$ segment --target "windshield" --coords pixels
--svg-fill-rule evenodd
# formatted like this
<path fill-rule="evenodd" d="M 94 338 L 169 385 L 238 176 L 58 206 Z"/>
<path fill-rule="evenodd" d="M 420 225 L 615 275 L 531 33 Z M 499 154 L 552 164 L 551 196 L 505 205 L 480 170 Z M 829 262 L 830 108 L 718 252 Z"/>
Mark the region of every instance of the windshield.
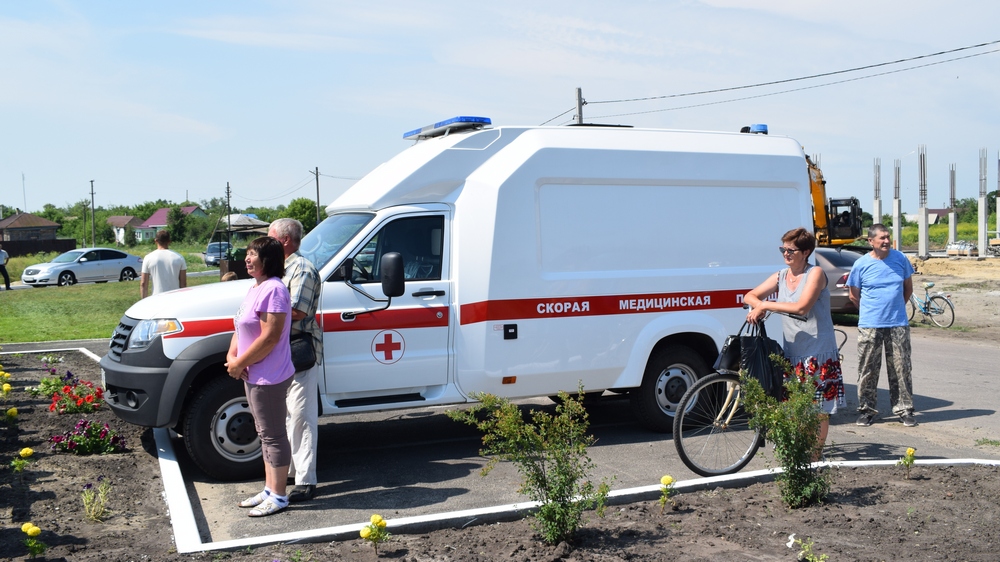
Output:
<path fill-rule="evenodd" d="M 76 261 L 83 253 L 82 251 L 71 251 L 60 255 L 52 260 L 52 263 L 67 263 Z"/>
<path fill-rule="evenodd" d="M 319 270 L 338 252 L 369 222 L 375 217 L 371 213 L 344 213 L 334 215 L 326 219 L 304 237 L 301 243 L 299 251 L 301 255 L 307 259 Z"/>

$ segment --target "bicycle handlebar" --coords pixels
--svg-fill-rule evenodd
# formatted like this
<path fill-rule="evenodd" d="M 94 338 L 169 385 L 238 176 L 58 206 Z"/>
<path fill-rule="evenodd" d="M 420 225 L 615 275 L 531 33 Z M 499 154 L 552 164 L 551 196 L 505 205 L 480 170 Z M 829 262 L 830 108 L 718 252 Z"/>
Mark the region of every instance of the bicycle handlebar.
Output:
<path fill-rule="evenodd" d="M 797 314 L 778 311 L 768 311 L 764 318 L 765 319 L 772 313 L 786 316 L 799 321 L 806 321 L 808 317 Z M 743 308 L 747 310 L 752 309 L 748 304 L 744 304 Z"/>

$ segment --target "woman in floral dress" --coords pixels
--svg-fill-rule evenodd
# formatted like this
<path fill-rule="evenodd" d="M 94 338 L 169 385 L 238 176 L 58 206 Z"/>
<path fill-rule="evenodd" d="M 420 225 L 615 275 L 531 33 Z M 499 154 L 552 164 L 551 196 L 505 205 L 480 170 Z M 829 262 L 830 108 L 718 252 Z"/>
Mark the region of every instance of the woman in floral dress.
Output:
<path fill-rule="evenodd" d="M 812 233 L 802 227 L 785 232 L 780 249 L 787 267 L 770 276 L 760 285 L 745 295 L 743 301 L 751 307 L 746 318 L 755 324 L 769 311 L 797 314 L 806 317 L 804 321 L 782 316 L 785 355 L 794 367 L 796 375 L 802 380 L 812 378 L 817 385 L 816 399 L 822 410 L 817 455 L 818 460 L 829 429 L 829 416 L 845 405 L 843 380 L 837 344 L 830 311 L 830 298 L 826 276 L 820 267 L 810 264 L 807 260 L 815 249 L 816 241 Z M 766 300 L 776 293 L 777 300 Z"/>

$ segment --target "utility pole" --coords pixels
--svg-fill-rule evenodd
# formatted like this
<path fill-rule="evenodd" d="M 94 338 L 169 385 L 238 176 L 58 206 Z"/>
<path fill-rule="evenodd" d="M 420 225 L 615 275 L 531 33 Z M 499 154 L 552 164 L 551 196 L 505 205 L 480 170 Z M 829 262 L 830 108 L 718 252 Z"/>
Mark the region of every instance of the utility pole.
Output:
<path fill-rule="evenodd" d="M 582 96 L 582 88 L 577 87 L 576 90 L 576 100 L 577 110 L 576 121 L 578 125 L 583 125 L 583 107 L 586 103 Z"/>
<path fill-rule="evenodd" d="M 316 167 L 314 172 L 316 184 L 316 210 L 317 222 L 316 221 L 317 227 L 321 221 L 320 208 L 321 203 L 320 198 L 320 193 L 319 176 L 318 167 Z"/>
<path fill-rule="evenodd" d="M 91 188 L 91 200 L 92 198 L 91 212 L 92 240 L 93 246 L 96 246 L 96 231 L 94 201 L 94 180 L 90 180 Z"/>
<path fill-rule="evenodd" d="M 226 203 L 227 215 L 227 242 L 232 248 L 231 241 L 231 215 L 230 198 L 231 192 L 229 182 L 227 182 L 226 191 L 226 197 L 227 205 Z"/>

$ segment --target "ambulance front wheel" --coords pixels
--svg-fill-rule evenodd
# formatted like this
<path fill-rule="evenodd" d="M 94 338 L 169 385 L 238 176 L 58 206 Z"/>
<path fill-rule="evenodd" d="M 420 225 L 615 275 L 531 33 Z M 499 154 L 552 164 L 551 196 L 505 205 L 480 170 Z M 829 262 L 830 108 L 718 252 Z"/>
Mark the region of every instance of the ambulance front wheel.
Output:
<path fill-rule="evenodd" d="M 195 393 L 186 409 L 181 425 L 184 443 L 191 458 L 206 474 L 215 479 L 227 481 L 259 478 L 263 473 L 261 445 L 256 430 L 254 420 L 245 397 L 243 383 L 223 375 L 213 378 Z"/>
<path fill-rule="evenodd" d="M 686 346 L 672 345 L 654 351 L 647 364 L 641 386 L 630 393 L 633 408 L 641 424 L 655 432 L 670 433 L 673 429 L 673 420 L 679 403 L 684 394 L 693 383 L 709 372 L 708 366 L 701 356 Z"/>

